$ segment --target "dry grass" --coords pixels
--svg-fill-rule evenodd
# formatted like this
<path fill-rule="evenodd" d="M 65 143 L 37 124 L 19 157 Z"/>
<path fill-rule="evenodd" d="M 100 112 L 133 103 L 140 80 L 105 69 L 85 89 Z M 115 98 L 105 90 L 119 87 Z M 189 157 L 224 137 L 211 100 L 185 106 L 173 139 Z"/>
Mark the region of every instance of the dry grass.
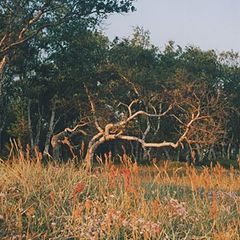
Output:
<path fill-rule="evenodd" d="M 117 167 L 109 162 L 94 168 L 91 173 L 85 171 L 84 167 L 76 168 L 72 162 L 62 165 L 51 163 L 44 167 L 39 160 L 33 159 L 26 160 L 22 155 L 18 159 L 0 163 L 0 239 L 7 239 L 220 239 L 224 240 L 231 239 L 240 239 L 240 174 L 236 169 L 226 170 L 219 165 L 213 168 L 205 168 L 198 170 L 192 167 L 167 162 L 149 167 L 141 167 L 127 160 L 121 167 Z"/>

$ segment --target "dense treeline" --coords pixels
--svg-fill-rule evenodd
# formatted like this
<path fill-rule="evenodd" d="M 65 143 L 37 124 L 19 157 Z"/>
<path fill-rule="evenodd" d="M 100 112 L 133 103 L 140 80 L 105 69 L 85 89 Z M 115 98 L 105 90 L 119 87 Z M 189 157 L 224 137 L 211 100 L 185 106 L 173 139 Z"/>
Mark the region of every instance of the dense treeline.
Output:
<path fill-rule="evenodd" d="M 17 3 L 4 1 L 7 6 L 0 4 L 1 43 L 0 126 L 0 146 L 2 156 L 8 154 L 10 139 L 18 139 L 23 147 L 37 148 L 47 156 L 51 155 L 55 158 L 61 158 L 65 148 L 73 157 L 81 155 L 90 159 L 99 146 L 111 145 L 110 149 L 118 153 L 125 148 L 114 145 L 132 145 L 132 152 L 136 153 L 140 147 L 144 158 L 157 157 L 164 153 L 166 157 L 176 156 L 180 158 L 181 152 L 192 151 L 191 157 L 195 160 L 197 152 L 198 159 L 236 158 L 240 143 L 240 59 L 238 53 L 230 52 L 219 53 L 213 50 L 204 51 L 199 48 L 190 46 L 183 48 L 170 41 L 162 51 L 151 44 L 149 34 L 140 28 L 136 28 L 131 38 L 110 40 L 94 28 L 111 12 L 127 12 L 134 9 L 131 1 L 90 1 L 81 9 L 71 4 L 79 4 L 87 1 L 38 1 L 39 5 L 28 4 L 35 1 L 21 1 L 27 4 L 20 7 L 19 14 L 11 15 L 10 9 L 17 9 Z M 23 26 L 16 26 L 16 20 L 22 19 Z"/>

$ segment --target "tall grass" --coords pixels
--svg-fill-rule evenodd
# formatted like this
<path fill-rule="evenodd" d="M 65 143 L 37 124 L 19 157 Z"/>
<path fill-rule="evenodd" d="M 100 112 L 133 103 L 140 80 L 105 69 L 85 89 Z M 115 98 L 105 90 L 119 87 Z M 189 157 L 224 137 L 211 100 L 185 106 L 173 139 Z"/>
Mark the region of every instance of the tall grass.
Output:
<path fill-rule="evenodd" d="M 132 163 L 126 156 L 121 166 L 113 165 L 110 160 L 95 167 L 91 173 L 86 171 L 84 166 L 77 167 L 71 162 L 64 164 L 50 163 L 46 166 L 42 166 L 40 158 L 32 159 L 25 156 L 19 157 L 9 161 L 0 163 L 0 239 L 7 239 L 223 239 L 240 239 L 240 176 L 239 171 L 234 169 L 226 170 L 218 164 L 214 167 L 198 170 L 190 166 L 165 162 L 151 166 L 140 167 L 136 163 Z"/>

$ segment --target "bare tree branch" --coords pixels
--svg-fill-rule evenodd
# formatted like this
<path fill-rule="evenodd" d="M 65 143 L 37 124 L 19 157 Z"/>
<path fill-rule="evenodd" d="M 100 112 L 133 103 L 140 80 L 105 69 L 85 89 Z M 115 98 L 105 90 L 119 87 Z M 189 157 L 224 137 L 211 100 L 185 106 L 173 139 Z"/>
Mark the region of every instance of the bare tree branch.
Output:
<path fill-rule="evenodd" d="M 48 26 L 52 26 L 52 24 L 50 23 L 48 24 L 46 24 L 40 27 L 36 30 L 30 35 L 24 38 L 20 38 L 15 42 L 12 43 L 8 45 L 3 49 L 0 51 L 0 55 L 6 54 L 8 51 L 15 47 L 17 47 L 17 46 L 22 44 L 33 38 L 40 32 L 45 28 L 50 27 Z"/>
<path fill-rule="evenodd" d="M 82 134 L 86 136 L 88 134 L 83 130 L 78 128 L 80 128 L 85 126 L 89 123 L 84 123 L 76 125 L 74 128 L 65 128 L 64 131 L 71 132 L 72 133 L 76 131 L 77 129 L 77 132 L 81 132 Z"/>
<path fill-rule="evenodd" d="M 138 96 L 136 97 L 140 97 L 140 94 L 137 88 L 132 81 L 131 81 L 125 76 L 121 73 L 118 72 L 118 73 L 123 80 L 126 80 L 124 81 L 131 85 L 132 89 L 133 89 L 135 94 Z"/>
<path fill-rule="evenodd" d="M 96 109 L 93 101 L 91 97 L 91 95 L 86 85 L 84 83 L 85 90 L 88 97 L 89 102 L 90 102 L 92 113 L 93 113 L 94 121 L 96 127 L 99 132 L 103 132 L 103 130 L 100 126 L 97 119 L 96 113 Z"/>
<path fill-rule="evenodd" d="M 2 38 L 0 42 L 0 48 L 1 48 L 8 35 L 7 32 Z"/>

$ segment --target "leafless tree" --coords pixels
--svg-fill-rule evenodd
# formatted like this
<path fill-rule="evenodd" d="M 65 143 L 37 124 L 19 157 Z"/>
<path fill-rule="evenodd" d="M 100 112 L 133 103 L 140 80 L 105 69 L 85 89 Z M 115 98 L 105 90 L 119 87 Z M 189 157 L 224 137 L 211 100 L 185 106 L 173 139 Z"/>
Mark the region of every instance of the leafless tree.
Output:
<path fill-rule="evenodd" d="M 215 116 L 216 114 L 219 98 L 217 96 L 209 98 L 203 89 L 197 94 L 194 90 L 194 86 L 192 85 L 184 92 L 174 92 L 176 100 L 174 104 L 170 104 L 165 110 L 157 113 L 156 111 L 151 112 L 141 110 L 135 111 L 133 106 L 139 103 L 139 99 L 133 100 L 130 104 L 125 106 L 127 108 L 128 112 L 125 118 L 115 123 L 108 123 L 103 126 L 98 122 L 95 106 L 90 94 L 87 90 L 94 120 L 94 124 L 98 132 L 93 136 L 88 145 L 87 153 L 85 158 L 89 169 L 93 160 L 94 154 L 99 145 L 107 141 L 118 139 L 128 141 L 134 141 L 140 143 L 143 149 L 168 147 L 177 148 L 184 142 L 191 144 L 204 142 L 205 144 L 216 139 L 215 135 L 221 133 L 221 122 L 216 121 L 220 119 Z M 146 135 L 149 131 L 151 127 L 149 120 L 153 118 L 160 118 L 168 115 L 173 118 L 178 124 L 178 135 L 175 141 L 147 142 L 146 139 Z M 141 137 L 129 134 L 127 132 L 130 123 L 136 121 L 139 119 L 144 117 L 148 119 L 147 127 Z"/>

